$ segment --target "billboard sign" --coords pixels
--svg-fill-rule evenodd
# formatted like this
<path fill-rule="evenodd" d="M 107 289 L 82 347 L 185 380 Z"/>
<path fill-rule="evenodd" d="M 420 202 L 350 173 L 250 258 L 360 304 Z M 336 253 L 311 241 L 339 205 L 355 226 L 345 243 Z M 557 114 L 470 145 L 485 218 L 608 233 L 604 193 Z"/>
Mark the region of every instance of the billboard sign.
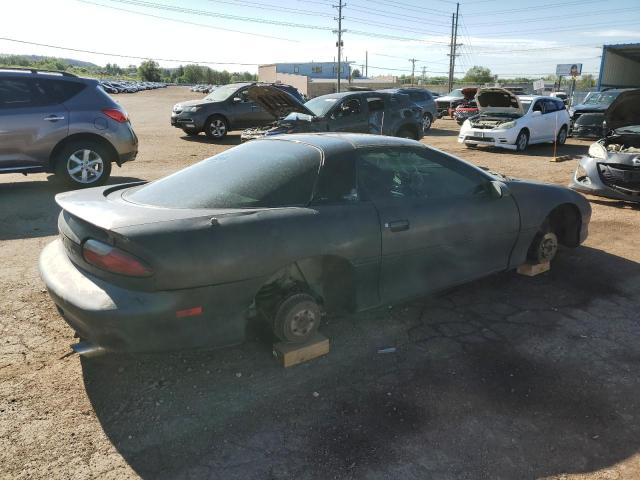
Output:
<path fill-rule="evenodd" d="M 533 82 L 533 90 L 544 90 L 545 84 L 544 80 L 540 79 Z"/>
<path fill-rule="evenodd" d="M 575 64 L 557 64 L 556 69 L 556 76 L 580 76 L 582 68 L 582 64 L 577 63 Z"/>

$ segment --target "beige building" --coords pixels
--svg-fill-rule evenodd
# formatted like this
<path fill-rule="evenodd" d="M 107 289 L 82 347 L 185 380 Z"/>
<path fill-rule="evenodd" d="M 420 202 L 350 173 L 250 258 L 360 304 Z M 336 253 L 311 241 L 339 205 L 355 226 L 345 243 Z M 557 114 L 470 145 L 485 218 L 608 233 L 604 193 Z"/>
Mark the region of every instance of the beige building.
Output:
<path fill-rule="evenodd" d="M 298 89 L 302 94 L 309 98 L 313 98 L 318 96 L 337 92 L 337 79 L 313 78 L 303 75 L 277 72 L 275 63 L 268 65 L 260 65 L 258 68 L 258 79 L 260 82 L 275 83 L 282 83 L 291 85 Z M 361 79 L 341 80 L 341 91 L 347 91 L 351 89 L 379 89 L 400 87 L 396 77 L 387 76 L 365 79 Z"/>

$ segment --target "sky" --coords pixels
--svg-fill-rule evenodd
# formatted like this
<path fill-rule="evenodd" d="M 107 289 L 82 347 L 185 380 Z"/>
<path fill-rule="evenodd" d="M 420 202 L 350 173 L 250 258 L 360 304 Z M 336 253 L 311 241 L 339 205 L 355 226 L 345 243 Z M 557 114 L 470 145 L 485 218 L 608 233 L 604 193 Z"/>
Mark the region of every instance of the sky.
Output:
<path fill-rule="evenodd" d="M 2 2 L 3 19 L 0 34 L 0 53 L 48 55 L 88 61 L 101 65 L 116 63 L 122 66 L 139 63 L 146 58 L 156 59 L 161 66 L 172 67 L 187 63 L 198 63 L 222 70 L 257 72 L 257 65 L 281 62 L 333 61 L 336 56 L 337 0 L 34 0 L 6 1 Z M 640 42 L 640 11 L 637 0 L 565 0 L 461 0 L 458 32 L 459 55 L 456 59 L 456 74 L 460 76 L 474 64 L 488 67 L 502 78 L 521 76 L 537 77 L 553 73 L 557 63 L 583 63 L 583 73 L 598 74 L 602 44 Z M 451 20 L 457 2 L 443 0 L 343 0 L 348 4 L 343 9 L 343 55 L 361 68 L 368 50 L 369 76 L 411 74 L 411 58 L 415 59 L 415 75 L 447 75 Z"/>

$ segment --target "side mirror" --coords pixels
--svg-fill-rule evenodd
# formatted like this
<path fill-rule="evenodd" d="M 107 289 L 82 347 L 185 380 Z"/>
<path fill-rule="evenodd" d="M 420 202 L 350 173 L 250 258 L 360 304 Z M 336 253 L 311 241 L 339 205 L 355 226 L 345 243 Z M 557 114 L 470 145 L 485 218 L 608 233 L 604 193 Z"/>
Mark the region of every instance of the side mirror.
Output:
<path fill-rule="evenodd" d="M 508 195 L 508 190 L 504 184 L 498 181 L 489 181 L 489 191 L 492 198 L 498 199 Z"/>
<path fill-rule="evenodd" d="M 243 100 L 239 97 L 234 97 L 232 101 L 234 103 L 241 103 L 242 101 Z"/>
<path fill-rule="evenodd" d="M 542 115 L 542 112 L 538 110 L 532 112 L 532 116 L 538 116 Z"/>

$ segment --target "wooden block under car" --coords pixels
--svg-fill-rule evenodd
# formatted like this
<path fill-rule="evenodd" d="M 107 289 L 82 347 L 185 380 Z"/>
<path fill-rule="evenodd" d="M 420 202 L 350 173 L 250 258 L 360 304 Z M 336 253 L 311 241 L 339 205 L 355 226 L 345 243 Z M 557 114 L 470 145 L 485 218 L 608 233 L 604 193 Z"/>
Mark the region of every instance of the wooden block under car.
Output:
<path fill-rule="evenodd" d="M 329 353 L 329 339 L 317 332 L 309 341 L 301 344 L 293 344 L 281 342 L 273 344 L 273 356 L 280 361 L 285 368 L 314 359 Z"/>
<path fill-rule="evenodd" d="M 532 277 L 541 274 L 550 270 L 550 262 L 543 262 L 545 263 L 533 264 L 527 263 L 520 265 L 517 269 L 517 273 L 523 275 Z"/>

